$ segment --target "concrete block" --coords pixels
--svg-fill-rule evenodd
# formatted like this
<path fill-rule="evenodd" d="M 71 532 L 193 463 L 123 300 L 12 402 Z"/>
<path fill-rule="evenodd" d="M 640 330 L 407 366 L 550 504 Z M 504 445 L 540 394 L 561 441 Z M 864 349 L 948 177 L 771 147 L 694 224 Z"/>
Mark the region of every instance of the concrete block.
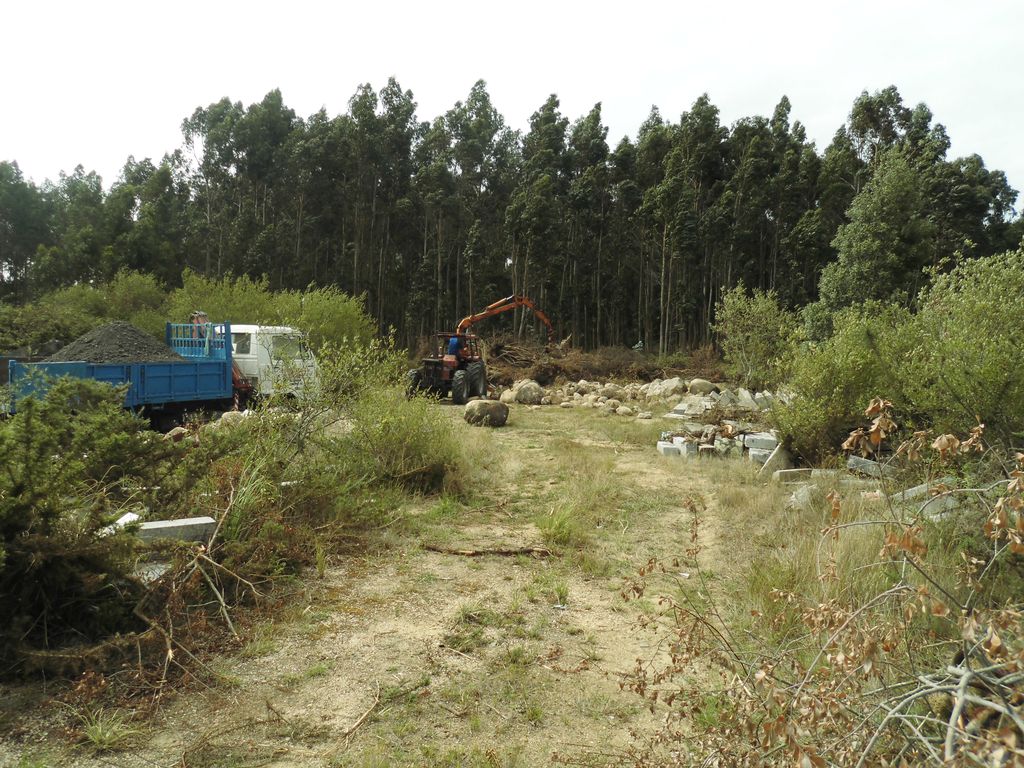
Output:
<path fill-rule="evenodd" d="M 772 451 L 778 446 L 778 439 L 770 433 L 764 432 L 760 432 L 743 435 L 743 442 L 744 446 L 749 449 L 756 449 Z"/>
<path fill-rule="evenodd" d="M 812 479 L 812 469 L 799 468 L 797 469 L 780 469 L 773 472 L 772 477 L 772 481 L 785 484 L 803 482 Z"/>
<path fill-rule="evenodd" d="M 206 516 L 173 520 L 161 520 L 141 523 L 137 536 L 144 541 L 150 541 L 160 539 L 173 539 L 194 542 L 208 542 L 216 528 L 217 524 L 213 518 Z"/>
<path fill-rule="evenodd" d="M 904 502 L 922 498 L 929 495 L 931 490 L 939 485 L 951 486 L 955 481 L 953 477 L 944 477 L 931 482 L 918 485 L 890 495 L 889 499 L 895 503 Z"/>
<path fill-rule="evenodd" d="M 775 472 L 782 470 L 788 470 L 792 468 L 792 459 L 789 453 L 782 445 L 778 445 L 770 454 L 759 471 L 759 475 L 763 477 L 772 477 Z"/>
<path fill-rule="evenodd" d="M 664 456 L 680 456 L 680 449 L 671 442 L 662 441 L 658 441 L 657 448 L 658 453 Z"/>
<path fill-rule="evenodd" d="M 750 448 L 748 451 L 748 458 L 751 462 L 762 465 L 769 459 L 773 452 L 770 450 L 755 448 Z"/>
<path fill-rule="evenodd" d="M 847 465 L 848 469 L 876 478 L 894 475 L 894 471 L 892 468 L 875 461 L 851 454 L 848 458 Z"/>

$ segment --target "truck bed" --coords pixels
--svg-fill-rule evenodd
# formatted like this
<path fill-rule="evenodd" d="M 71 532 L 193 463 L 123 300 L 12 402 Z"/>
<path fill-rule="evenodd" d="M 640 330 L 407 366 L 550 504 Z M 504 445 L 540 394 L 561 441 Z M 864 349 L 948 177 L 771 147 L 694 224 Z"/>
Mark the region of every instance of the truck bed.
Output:
<path fill-rule="evenodd" d="M 204 325 L 198 332 L 195 326 L 184 324 L 167 324 L 166 345 L 183 357 L 182 361 L 168 362 L 99 363 L 83 362 L 52 362 L 24 363 L 13 360 L 9 362 L 9 377 L 13 398 L 10 410 L 14 413 L 18 400 L 31 394 L 39 395 L 45 392 L 47 381 L 65 376 L 88 379 L 117 386 L 127 385 L 124 406 L 135 410 L 146 409 L 153 412 L 229 404 L 235 394 L 233 390 L 230 323 Z"/>
<path fill-rule="evenodd" d="M 35 377 L 56 378 L 67 376 L 93 380 L 117 386 L 128 385 L 125 401 L 125 408 L 136 408 L 232 399 L 233 393 L 230 363 L 220 360 L 189 360 L 184 362 L 113 364 L 101 364 L 76 362 L 62 363 L 20 363 L 12 360 L 9 365 L 10 381 L 15 393 L 15 400 L 32 392 L 39 393 L 42 385 Z"/>

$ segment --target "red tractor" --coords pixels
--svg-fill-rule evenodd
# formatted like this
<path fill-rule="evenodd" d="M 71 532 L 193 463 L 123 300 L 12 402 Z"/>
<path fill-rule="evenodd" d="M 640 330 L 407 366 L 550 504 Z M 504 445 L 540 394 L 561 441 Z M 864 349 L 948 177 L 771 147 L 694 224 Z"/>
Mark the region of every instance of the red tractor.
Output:
<path fill-rule="evenodd" d="M 472 325 L 481 320 L 520 307 L 530 308 L 548 330 L 549 343 L 554 343 L 555 331 L 548 317 L 525 296 L 511 296 L 493 303 L 480 312 L 463 318 L 454 333 L 438 333 L 435 337 L 435 346 L 430 356 L 422 359 L 420 368 L 408 372 L 408 395 L 423 391 L 445 398 L 451 392 L 453 404 L 465 404 L 471 396 L 485 397 L 488 389 L 486 366 L 480 351 L 478 337 L 467 332 Z"/>

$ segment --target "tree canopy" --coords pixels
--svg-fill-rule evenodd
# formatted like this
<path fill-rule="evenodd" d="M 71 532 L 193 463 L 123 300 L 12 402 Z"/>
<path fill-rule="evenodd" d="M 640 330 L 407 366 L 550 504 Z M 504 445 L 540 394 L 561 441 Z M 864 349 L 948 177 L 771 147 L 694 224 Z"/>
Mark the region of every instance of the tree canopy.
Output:
<path fill-rule="evenodd" d="M 413 93 L 392 79 L 380 90 L 361 85 L 343 114 L 298 116 L 276 89 L 249 107 L 226 98 L 196 110 L 182 122 L 182 143 L 159 160 L 129 158 L 108 191 L 98 176 L 81 167 L 39 186 L 24 178 L 16 162 L 0 162 L 0 301 L 23 304 L 57 288 L 105 282 L 124 269 L 148 273 L 169 290 L 180 286 L 184 269 L 214 279 L 246 276 L 277 289 L 330 288 L 361 297 L 380 330 L 394 327 L 401 342 L 454 325 L 459 317 L 511 292 L 529 294 L 583 347 L 643 343 L 663 351 L 708 340 L 719 301 L 736 284 L 771 293 L 789 310 L 816 302 L 831 311 L 863 299 L 913 295 L 926 281 L 925 269 L 942 269 L 948 258 L 990 255 L 1016 246 L 1024 230 L 1012 207 L 1016 194 L 1001 171 L 988 169 L 980 156 L 948 159 L 949 138 L 926 105 L 906 106 L 895 86 L 856 97 L 846 121 L 822 152 L 811 142 L 784 95 L 770 116 L 750 116 L 725 126 L 709 96 L 703 95 L 673 122 L 653 108 L 635 138 L 610 142 L 599 103 L 576 120 L 564 114 L 556 94 L 542 100 L 524 132 L 511 131 L 480 80 L 464 99 L 431 121 L 420 121 Z M 523 333 L 532 327 L 526 315 L 499 320 Z"/>

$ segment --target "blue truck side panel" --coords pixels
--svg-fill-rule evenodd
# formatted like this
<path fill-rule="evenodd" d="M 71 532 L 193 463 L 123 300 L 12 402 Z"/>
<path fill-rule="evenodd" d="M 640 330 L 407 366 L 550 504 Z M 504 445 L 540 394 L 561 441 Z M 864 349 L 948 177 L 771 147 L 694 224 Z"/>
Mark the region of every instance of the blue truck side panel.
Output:
<path fill-rule="evenodd" d="M 15 401 L 32 393 L 40 394 L 45 391 L 45 379 L 66 376 L 89 379 L 117 386 L 129 385 L 125 400 L 125 408 L 173 406 L 230 400 L 233 396 L 230 324 L 208 324 L 200 337 L 193 326 L 168 324 L 167 335 L 169 345 L 186 359 L 181 362 L 172 362 L 117 364 L 76 362 L 22 363 L 10 360 L 9 371 Z"/>

